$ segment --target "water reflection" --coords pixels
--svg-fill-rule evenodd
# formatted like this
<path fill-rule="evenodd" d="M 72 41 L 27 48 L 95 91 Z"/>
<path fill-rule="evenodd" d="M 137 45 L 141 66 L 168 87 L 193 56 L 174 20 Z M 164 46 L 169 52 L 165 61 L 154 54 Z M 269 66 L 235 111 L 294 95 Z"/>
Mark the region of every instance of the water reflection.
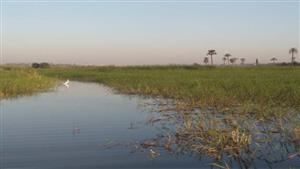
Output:
<path fill-rule="evenodd" d="M 300 164 L 299 153 L 300 149 L 300 117 L 298 112 L 293 110 L 283 110 L 285 115 L 264 118 L 242 113 L 234 113 L 229 110 L 217 111 L 212 109 L 202 110 L 164 99 L 149 99 L 138 97 L 123 96 L 112 92 L 108 88 L 95 84 L 74 82 L 70 82 L 69 88 L 60 87 L 54 92 L 45 93 L 34 96 L 2 101 L 1 106 L 1 118 L 0 159 L 2 168 L 74 169 L 81 168 L 198 168 L 299 168 Z"/>
<path fill-rule="evenodd" d="M 150 139 L 140 143 L 140 147 L 146 149 L 156 149 L 160 151 L 166 151 L 172 154 L 181 155 L 191 154 L 200 158 L 209 157 L 215 161 L 210 164 L 215 168 L 238 168 L 242 169 L 246 168 L 300 168 L 300 150 L 300 117 L 298 112 L 289 108 L 277 110 L 279 109 L 269 110 L 272 112 L 284 111 L 284 115 L 280 114 L 263 118 L 251 114 L 239 113 L 235 111 L 232 112 L 228 110 L 223 112 L 215 111 L 213 109 L 203 110 L 196 108 L 191 108 L 167 101 L 159 100 L 153 101 L 155 102 L 144 104 L 155 113 L 149 122 L 154 123 L 160 122 L 162 134 L 157 137 Z"/>
<path fill-rule="evenodd" d="M 73 169 L 86 168 L 91 169 L 110 168 L 195 168 L 198 166 L 206 166 L 194 158 L 186 157 L 178 159 L 174 157 L 161 154 L 160 158 L 155 160 L 148 159 L 148 152 L 139 152 L 131 153 L 131 146 L 120 146 L 117 148 L 107 149 L 103 149 L 102 145 L 107 143 L 116 144 L 121 142 L 126 143 L 132 143 L 136 141 L 156 136 L 160 132 L 153 126 L 149 125 L 145 125 L 148 113 L 138 108 L 139 98 L 132 97 L 132 98 L 112 93 L 108 88 L 96 84 L 88 83 L 70 82 L 69 88 L 62 86 L 53 91 L 46 93 L 41 93 L 34 96 L 21 97 L 16 99 L 1 101 L 1 113 L 0 162 L 0 168 L 7 169 L 11 168 L 26 169 L 32 168 L 41 169 Z"/>

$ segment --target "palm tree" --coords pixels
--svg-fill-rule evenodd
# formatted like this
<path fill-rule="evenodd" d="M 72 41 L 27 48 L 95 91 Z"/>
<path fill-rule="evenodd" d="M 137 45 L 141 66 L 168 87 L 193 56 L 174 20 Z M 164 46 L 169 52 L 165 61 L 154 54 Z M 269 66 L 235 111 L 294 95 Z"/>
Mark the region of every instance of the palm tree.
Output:
<path fill-rule="evenodd" d="M 222 59 L 224 63 L 225 66 L 227 60 L 227 59 L 228 58 L 224 57 Z"/>
<path fill-rule="evenodd" d="M 229 60 L 231 64 L 234 64 L 236 62 L 237 58 L 230 58 L 230 60 Z"/>
<path fill-rule="evenodd" d="M 297 48 L 292 48 L 289 50 L 289 54 L 292 54 L 291 63 L 293 64 L 295 59 L 294 54 L 298 53 L 298 52 Z"/>
<path fill-rule="evenodd" d="M 203 62 L 207 65 L 209 61 L 209 58 L 207 57 L 205 57 Z"/>
<path fill-rule="evenodd" d="M 231 54 L 227 53 L 224 55 L 227 59 L 227 63 L 229 64 L 229 59 L 231 56 Z"/>
<path fill-rule="evenodd" d="M 217 55 L 216 51 L 214 50 L 208 50 L 207 56 L 208 55 L 212 56 L 211 57 L 211 65 L 213 65 L 213 58 L 212 57 L 213 55 Z"/>
<path fill-rule="evenodd" d="M 274 65 L 275 63 L 277 60 L 277 59 L 278 58 L 274 57 L 270 59 L 273 63 Z"/>
<path fill-rule="evenodd" d="M 244 64 L 246 59 L 244 58 L 240 58 L 241 64 L 243 65 Z"/>

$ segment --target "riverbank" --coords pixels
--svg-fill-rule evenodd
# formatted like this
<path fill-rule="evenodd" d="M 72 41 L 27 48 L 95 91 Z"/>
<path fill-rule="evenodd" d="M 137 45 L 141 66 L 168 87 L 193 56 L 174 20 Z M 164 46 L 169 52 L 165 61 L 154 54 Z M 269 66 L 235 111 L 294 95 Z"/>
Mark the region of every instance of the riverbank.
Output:
<path fill-rule="evenodd" d="M 37 81 L 33 84 L 43 83 L 48 80 L 59 79 L 101 83 L 113 88 L 117 92 L 129 95 L 140 95 L 144 97 L 157 97 L 170 99 L 155 99 L 153 104 L 149 104 L 149 110 L 156 112 L 147 123 L 161 125 L 161 133 L 158 137 L 136 141 L 134 146 L 138 149 L 146 149 L 152 153 L 152 157 L 156 159 L 155 152 L 166 151 L 175 154 L 186 154 L 191 153 L 201 156 L 210 157 L 216 161 L 210 165 L 220 168 L 249 168 L 256 165 L 254 161 L 261 160 L 270 164 L 287 161 L 293 159 L 298 158 L 300 138 L 299 114 L 300 98 L 300 69 L 295 67 L 214 67 L 192 66 L 139 66 L 137 67 L 55 67 L 47 69 L 12 69 L 8 68 L 4 79 L 11 80 L 11 86 L 17 86 L 13 93 L 18 93 L 25 81 Z M 33 85 L 27 85 L 30 90 Z"/>
<path fill-rule="evenodd" d="M 113 88 L 117 91 L 126 94 L 142 95 L 151 96 L 156 96 L 173 99 L 185 104 L 189 107 L 198 107 L 205 108 L 212 107 L 221 110 L 234 107 L 243 107 L 243 111 L 252 112 L 258 109 L 264 110 L 276 107 L 281 109 L 286 108 L 294 108 L 299 110 L 300 100 L 300 68 L 286 67 L 249 67 L 245 68 L 241 67 L 212 67 L 190 66 L 139 66 L 135 67 L 79 67 L 59 68 L 41 69 L 41 73 L 46 76 L 51 77 L 91 82 L 98 82 L 104 84 Z M 265 113 L 270 111 L 263 111 Z"/>
<path fill-rule="evenodd" d="M 40 75 L 40 73 L 35 70 L 28 68 L 22 68 L 4 67 L 0 67 L 0 99 L 2 99 L 19 96 L 24 95 L 29 95 L 38 92 L 45 91 L 49 89 L 55 85 L 56 80 L 53 78 L 51 78 Z"/>

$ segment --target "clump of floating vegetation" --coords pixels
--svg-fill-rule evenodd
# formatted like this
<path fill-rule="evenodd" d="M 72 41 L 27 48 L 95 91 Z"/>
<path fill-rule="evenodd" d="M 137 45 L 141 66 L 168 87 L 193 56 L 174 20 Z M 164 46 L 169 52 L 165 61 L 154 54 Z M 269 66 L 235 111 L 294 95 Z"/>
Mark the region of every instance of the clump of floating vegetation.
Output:
<path fill-rule="evenodd" d="M 228 113 L 222 113 L 209 110 L 204 111 L 200 109 L 187 110 L 172 108 L 164 102 L 160 103 L 150 104 L 149 108 L 153 111 L 149 120 L 150 124 L 157 125 L 161 125 L 161 133 L 156 137 L 141 141 L 136 148 L 143 150 L 148 150 L 151 156 L 150 149 L 158 154 L 163 150 L 172 154 L 191 154 L 201 157 L 210 157 L 212 160 L 211 164 L 213 168 L 238 168 L 242 169 L 247 168 L 258 168 L 265 164 L 262 168 L 271 168 L 278 163 L 289 161 L 300 157 L 300 112 L 281 109 L 285 112 L 285 116 L 274 116 L 264 119 L 258 118 L 250 114 Z M 261 165 L 256 166 L 257 162 Z M 160 110 L 164 110 L 162 114 Z"/>
<path fill-rule="evenodd" d="M 55 85 L 55 80 L 52 78 L 42 76 L 36 71 L 32 69 L 26 68 L 1 67 L 0 68 L 0 99 L 11 97 L 19 96 L 20 95 L 31 94 L 35 92 L 44 91 L 49 88 Z"/>
<path fill-rule="evenodd" d="M 251 136 L 249 133 L 242 131 L 238 128 L 232 129 L 222 129 L 219 127 L 208 128 L 202 123 L 197 124 L 193 125 L 191 121 L 189 120 L 184 122 L 183 127 L 178 132 L 176 136 L 182 146 L 186 147 L 200 154 L 204 154 L 213 157 L 218 160 L 222 159 L 222 155 L 225 154 L 231 155 L 237 158 L 241 155 L 243 151 L 249 151 L 249 147 L 251 143 Z"/>

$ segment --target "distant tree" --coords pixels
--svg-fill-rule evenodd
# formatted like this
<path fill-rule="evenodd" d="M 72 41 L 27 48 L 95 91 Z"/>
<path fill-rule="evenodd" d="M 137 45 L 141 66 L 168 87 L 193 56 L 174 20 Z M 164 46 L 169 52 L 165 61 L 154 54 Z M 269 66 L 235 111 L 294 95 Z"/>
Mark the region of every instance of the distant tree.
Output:
<path fill-rule="evenodd" d="M 225 66 L 227 60 L 227 59 L 228 58 L 224 57 L 222 59 L 224 63 Z"/>
<path fill-rule="evenodd" d="M 237 60 L 237 58 L 230 58 L 230 60 L 229 60 L 231 64 L 234 64 Z"/>
<path fill-rule="evenodd" d="M 299 51 L 295 48 L 292 48 L 288 51 L 290 52 L 288 53 L 292 55 L 291 62 L 292 66 L 294 64 L 295 58 L 294 54 L 297 54 L 298 52 Z"/>
<path fill-rule="evenodd" d="M 49 68 L 50 66 L 50 64 L 45 62 L 40 64 L 40 68 Z"/>
<path fill-rule="evenodd" d="M 240 58 L 241 64 L 242 65 L 244 65 L 246 59 L 244 58 Z"/>
<path fill-rule="evenodd" d="M 277 58 L 275 57 L 271 58 L 270 61 L 272 61 L 275 65 L 275 63 L 277 60 Z"/>
<path fill-rule="evenodd" d="M 205 57 L 203 62 L 207 65 L 209 61 L 209 58 L 207 57 Z"/>
<path fill-rule="evenodd" d="M 256 61 L 256 65 L 259 65 L 259 62 L 257 57 Z"/>
<path fill-rule="evenodd" d="M 229 64 L 230 61 L 229 60 L 231 56 L 231 54 L 227 53 L 223 56 L 225 56 L 226 59 L 227 57 L 227 63 Z"/>
<path fill-rule="evenodd" d="M 207 56 L 208 55 L 210 55 L 211 57 L 211 65 L 213 65 L 213 56 L 212 58 L 213 55 L 217 55 L 216 51 L 214 50 L 208 50 Z"/>
<path fill-rule="evenodd" d="M 40 64 L 38 63 L 32 63 L 32 68 L 39 68 L 40 66 Z"/>

